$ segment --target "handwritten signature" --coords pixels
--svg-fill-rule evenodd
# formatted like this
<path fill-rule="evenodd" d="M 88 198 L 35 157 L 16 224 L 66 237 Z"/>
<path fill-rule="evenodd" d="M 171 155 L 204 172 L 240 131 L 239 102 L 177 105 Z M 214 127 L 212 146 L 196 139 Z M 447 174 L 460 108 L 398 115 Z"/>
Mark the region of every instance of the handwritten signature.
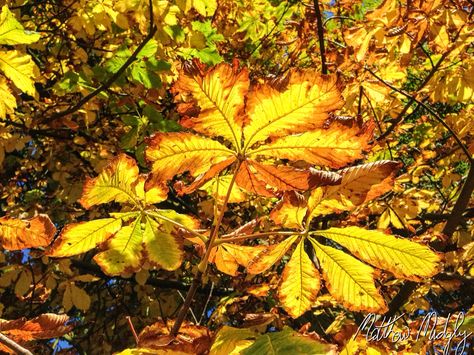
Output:
<path fill-rule="evenodd" d="M 443 354 L 449 354 L 454 345 L 454 354 L 458 355 L 463 353 L 473 333 L 466 330 L 460 330 L 465 318 L 464 312 L 460 312 L 456 316 L 449 314 L 445 321 L 442 329 L 437 329 L 440 320 L 435 312 L 429 312 L 424 317 L 418 329 L 415 339 L 417 341 L 421 338 L 427 338 L 431 341 L 446 339 L 447 341 L 444 347 Z M 363 320 L 354 336 L 355 339 L 361 333 L 365 333 L 365 337 L 367 341 L 374 341 L 387 340 L 394 343 L 401 342 L 411 337 L 411 330 L 407 327 L 402 330 L 394 330 L 395 323 L 406 314 L 402 314 L 396 317 L 384 317 L 380 319 L 378 315 L 370 313 Z M 449 324 L 453 324 L 453 329 L 449 330 Z M 456 338 L 457 344 L 453 343 Z"/>

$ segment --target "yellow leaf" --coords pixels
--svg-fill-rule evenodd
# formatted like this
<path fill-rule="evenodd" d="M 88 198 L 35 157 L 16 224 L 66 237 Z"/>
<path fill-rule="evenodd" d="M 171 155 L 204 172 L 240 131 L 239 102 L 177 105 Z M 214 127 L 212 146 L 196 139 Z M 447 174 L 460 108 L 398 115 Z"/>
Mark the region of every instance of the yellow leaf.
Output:
<path fill-rule="evenodd" d="M 29 290 L 32 285 L 33 280 L 31 272 L 28 270 L 23 270 L 20 274 L 19 278 L 16 283 L 14 291 L 16 296 L 20 297 L 26 294 Z"/>
<path fill-rule="evenodd" d="M 256 87 L 248 98 L 247 111 L 250 122 L 244 129 L 245 147 L 249 149 L 253 144 L 271 137 L 278 137 L 322 127 L 330 112 L 342 107 L 344 103 L 336 83 L 336 76 L 322 76 L 317 72 L 308 70 L 304 72 L 294 71 L 289 76 L 287 85 L 283 84 L 280 88 L 275 85 L 266 84 Z"/>
<path fill-rule="evenodd" d="M 294 235 L 287 238 L 283 241 L 277 244 L 268 247 L 257 255 L 254 259 L 249 262 L 247 269 L 248 273 L 253 274 L 258 274 L 264 272 L 272 266 L 277 262 L 285 255 L 288 250 L 298 237 L 299 236 Z"/>
<path fill-rule="evenodd" d="M 105 219 L 99 219 L 87 222 L 83 222 L 67 225 L 62 231 L 59 237 L 55 242 L 50 250 L 49 249 L 48 255 L 54 257 L 65 257 L 80 254 L 94 248 L 105 241 L 110 237 L 119 231 L 122 225 L 122 219 L 107 218 Z"/>
<path fill-rule="evenodd" d="M 194 61 L 187 73 L 182 72 L 179 79 L 173 87 L 173 92 L 178 93 L 181 102 L 191 95 L 194 100 L 182 102 L 177 109 L 184 118 L 180 123 L 185 127 L 194 129 L 196 131 L 209 136 L 223 136 L 239 150 L 241 143 L 242 133 L 244 101 L 249 87 L 248 69 L 239 70 L 237 62 L 232 66 L 224 63 L 207 70 L 199 62 Z"/>
<path fill-rule="evenodd" d="M 73 305 L 78 309 L 85 311 L 89 310 L 90 304 L 91 303 L 90 296 L 84 290 L 78 287 L 74 284 L 71 284 L 70 287 L 71 297 Z"/>
<path fill-rule="evenodd" d="M 0 70 L 2 70 L 6 77 L 10 79 L 19 89 L 31 96 L 35 96 L 36 90 L 34 86 L 34 80 L 35 74 L 38 70 L 36 66 L 29 55 L 23 54 L 15 50 L 9 51 L 0 51 Z"/>
<path fill-rule="evenodd" d="M 162 268 L 169 271 L 176 270 L 181 264 L 183 257 L 183 241 L 171 233 L 175 227 L 165 223 L 160 223 L 147 215 L 143 235 L 144 249 L 145 255 L 151 264 Z"/>
<path fill-rule="evenodd" d="M 370 163 L 344 169 L 338 172 L 343 176 L 340 185 L 325 187 L 312 191 L 308 204 L 313 216 L 323 215 L 338 212 L 349 211 L 362 204 L 372 200 L 390 190 L 393 186 L 395 173 L 399 164 L 393 161 L 377 161 L 379 162 Z"/>
<path fill-rule="evenodd" d="M 270 214 L 270 217 L 276 224 L 284 226 L 288 228 L 302 228 L 302 223 L 307 211 L 306 202 L 303 196 L 295 192 L 286 192 L 283 196 L 282 200 L 279 203 L 272 211 Z"/>
<path fill-rule="evenodd" d="M 157 183 L 151 184 L 148 185 L 148 191 L 145 191 L 145 187 L 147 175 L 140 176 L 137 184 L 135 187 L 135 192 L 139 200 L 143 201 L 143 204 L 146 205 L 155 204 L 166 200 L 168 192 L 168 189 L 166 185 Z"/>
<path fill-rule="evenodd" d="M 230 183 L 232 179 L 232 175 L 224 175 L 215 178 L 204 184 L 200 189 L 205 191 L 215 199 L 217 199 L 222 204 L 229 188 Z M 231 203 L 236 203 L 244 201 L 248 195 L 238 186 L 234 185 L 230 194 L 228 202 Z"/>
<path fill-rule="evenodd" d="M 278 297 L 283 307 L 292 318 L 297 318 L 310 309 L 318 294 L 320 287 L 320 278 L 319 273 L 313 263 L 304 250 L 304 239 L 302 239 L 297 246 L 290 259 L 283 271 L 281 278 L 281 282 L 278 289 Z"/>
<path fill-rule="evenodd" d="M 313 246 L 316 255 L 320 263 L 327 288 L 333 297 L 339 301 L 347 308 L 353 311 L 363 311 L 377 313 L 383 313 L 387 311 L 387 305 L 375 286 L 373 275 L 374 269 L 340 250 L 320 244 L 314 238 L 309 238 Z"/>
<path fill-rule="evenodd" d="M 10 11 L 6 5 L 2 7 L 0 15 L 0 44 L 3 45 L 30 44 L 35 42 L 39 40 L 40 36 L 39 34 L 31 31 L 26 31 L 21 24 L 17 21 L 15 17 Z"/>
<path fill-rule="evenodd" d="M 163 181 L 168 180 L 178 174 L 189 171 L 191 175 L 196 176 L 205 172 L 213 165 L 231 157 L 235 154 L 219 142 L 206 138 L 197 136 L 192 133 L 158 133 L 153 136 L 148 143 L 146 151 L 146 158 L 153 163 L 152 169 L 153 181 Z"/>
<path fill-rule="evenodd" d="M 193 6 L 199 14 L 205 17 L 213 16 L 217 8 L 217 0 L 192 0 Z"/>
<path fill-rule="evenodd" d="M 141 226 L 141 219 L 139 216 L 131 225 L 123 227 L 114 237 L 108 240 L 107 245 L 107 250 L 94 256 L 94 260 L 106 274 L 112 276 L 129 274 L 138 270 L 141 265 L 143 260 L 141 255 L 142 249 L 143 232 Z"/>
<path fill-rule="evenodd" d="M 334 168 L 339 168 L 363 157 L 362 152 L 368 149 L 369 145 L 368 143 L 372 137 L 374 127 L 373 122 L 370 122 L 361 129 L 355 126 L 351 128 L 347 128 L 341 124 L 333 124 L 327 129 L 318 129 L 300 134 L 279 138 L 269 143 L 248 152 L 251 157 L 260 155 L 282 159 L 287 159 L 295 161 L 299 160 L 303 160 L 311 164 L 327 166 Z"/>
<path fill-rule="evenodd" d="M 256 336 L 256 333 L 246 328 L 236 328 L 227 326 L 223 326 L 217 333 L 214 341 L 210 350 L 210 355 L 219 355 L 223 354 L 230 355 L 236 355 L 240 354 L 242 350 L 246 348 L 252 344 Z"/>
<path fill-rule="evenodd" d="M 92 179 L 88 178 L 84 185 L 83 194 L 80 203 L 87 209 L 95 205 L 106 203 L 113 201 L 121 203 L 127 202 L 136 205 L 141 205 L 135 192 L 135 186 L 138 182 L 138 177 L 139 171 L 137 166 L 135 160 L 122 153 L 121 155 L 111 161 L 101 173 L 97 177 Z"/>
<path fill-rule="evenodd" d="M 327 230 L 319 231 L 315 232 L 315 234 L 331 239 L 343 246 L 359 258 L 377 267 L 390 271 L 398 278 L 415 278 L 413 276 L 430 277 L 437 273 L 437 267 L 440 261 L 440 257 L 428 247 L 405 239 L 395 237 L 376 230 L 368 230 L 358 227 L 352 226 L 344 228 L 331 228 Z"/>
<path fill-rule="evenodd" d="M 48 246 L 52 240 L 56 232 L 56 228 L 47 215 L 39 215 L 28 220 L 22 220 L 13 218 L 3 217 L 0 218 L 0 246 L 5 249 L 10 250 L 19 250 L 27 248 L 35 248 Z"/>
<path fill-rule="evenodd" d="M 0 118 L 6 118 L 6 115 L 9 114 L 13 113 L 17 105 L 15 97 L 12 94 L 7 84 L 6 80 L 2 77 L 0 77 Z"/>

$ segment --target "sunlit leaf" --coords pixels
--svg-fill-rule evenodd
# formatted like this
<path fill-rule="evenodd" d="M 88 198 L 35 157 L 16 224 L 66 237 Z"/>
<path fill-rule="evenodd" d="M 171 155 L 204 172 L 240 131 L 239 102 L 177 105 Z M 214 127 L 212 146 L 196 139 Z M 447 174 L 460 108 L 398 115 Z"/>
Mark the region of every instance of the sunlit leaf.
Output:
<path fill-rule="evenodd" d="M 205 172 L 213 165 L 232 157 L 234 153 L 219 142 L 207 138 L 201 137 L 188 133 L 158 133 L 153 136 L 148 143 L 146 151 L 146 158 L 153 163 L 152 169 L 153 177 L 157 181 L 163 181 L 171 179 L 175 175 L 188 171 L 191 175 L 196 176 Z"/>
<path fill-rule="evenodd" d="M 269 84 L 258 85 L 249 97 L 247 104 L 247 111 L 250 122 L 244 129 L 245 145 L 250 148 L 254 143 L 265 140 L 269 137 L 281 137 L 322 127 L 330 112 L 341 107 L 344 103 L 337 87 L 335 76 L 322 76 L 314 71 L 309 70 L 304 72 L 292 72 L 289 76 L 287 85 L 280 87 L 275 87 Z"/>
<path fill-rule="evenodd" d="M 36 75 L 37 68 L 29 55 L 21 53 L 15 50 L 9 51 L 0 51 L 0 69 L 5 75 L 9 79 L 13 82 L 16 87 L 30 96 L 34 96 L 36 92 L 33 79 Z"/>
<path fill-rule="evenodd" d="M 314 248 L 315 253 L 323 271 L 323 275 L 326 282 L 326 286 L 331 294 L 347 308 L 356 311 L 364 311 L 378 313 L 384 313 L 387 309 L 385 302 L 375 286 L 373 273 L 374 269 L 342 251 L 331 247 L 325 246 L 319 243 L 314 238 L 309 238 Z"/>
<path fill-rule="evenodd" d="M 217 333 L 216 335 L 210 351 L 210 355 L 219 355 L 221 354 L 236 355 L 240 354 L 242 350 L 246 348 L 252 344 L 257 334 L 249 329 L 245 328 L 236 328 L 228 326 L 223 326 Z"/>
<path fill-rule="evenodd" d="M 305 312 L 310 309 L 315 300 L 320 288 L 320 278 L 319 273 L 307 254 L 304 250 L 304 239 L 302 239 L 295 249 L 290 259 L 284 269 L 281 278 L 281 282 L 278 289 L 278 296 L 281 303 L 286 312 L 295 319 L 300 316 Z"/>
<path fill-rule="evenodd" d="M 178 106 L 179 111 L 185 118 L 180 122 L 184 127 L 191 128 L 198 132 L 212 136 L 221 136 L 233 143 L 234 147 L 240 147 L 242 134 L 244 99 L 249 87 L 248 71 L 244 69 L 240 70 L 237 62 L 232 66 L 225 64 L 220 64 L 210 69 L 206 69 L 196 61 L 187 68 L 186 75 L 183 73 L 173 87 L 173 92 L 178 93 L 184 100 L 187 95 L 192 95 L 194 101 L 185 101 Z"/>
<path fill-rule="evenodd" d="M 333 240 L 346 248 L 359 258 L 377 267 L 390 271 L 397 277 L 408 278 L 412 278 L 416 276 L 426 277 L 430 277 L 436 274 L 440 259 L 438 255 L 432 251 L 426 246 L 413 242 L 409 240 L 395 237 L 376 230 L 368 230 L 354 226 L 343 228 L 331 228 L 327 230 L 314 232 L 317 234 Z"/>
<path fill-rule="evenodd" d="M 47 254 L 54 257 L 63 257 L 81 254 L 94 248 L 105 241 L 117 232 L 119 231 L 122 225 L 122 219 L 106 218 L 104 219 L 99 219 L 87 222 L 82 222 L 68 225 L 62 230 L 60 235 L 51 248 Z"/>
<path fill-rule="evenodd" d="M 35 42 L 39 40 L 40 36 L 39 34 L 31 31 L 26 31 L 20 23 L 16 19 L 14 15 L 9 10 L 7 5 L 3 5 L 0 15 L 0 44 L 3 45 L 30 44 Z"/>
<path fill-rule="evenodd" d="M 251 274 L 258 274 L 263 272 L 267 270 L 281 259 L 296 240 L 299 236 L 295 235 L 286 238 L 286 239 L 279 243 L 268 247 L 257 255 L 254 259 L 250 261 L 247 268 L 247 272 Z"/>
<path fill-rule="evenodd" d="M 125 202 L 139 205 L 138 197 L 135 192 L 135 186 L 138 182 L 138 167 L 133 159 L 124 154 L 122 154 L 110 162 L 106 168 L 95 178 L 92 179 L 88 178 L 84 186 L 83 193 L 80 202 L 86 209 L 98 204 L 107 203 L 113 201 L 121 203 Z"/>
<path fill-rule="evenodd" d="M 107 250 L 95 255 L 94 260 L 106 274 L 111 275 L 129 274 L 138 270 L 143 261 L 141 255 L 142 250 L 143 232 L 141 225 L 141 218 L 137 218 L 131 225 L 123 227 L 114 237 L 108 240 L 107 245 Z"/>
<path fill-rule="evenodd" d="M 290 135 L 282 138 L 278 138 L 270 143 L 261 146 L 249 152 L 250 157 L 261 155 L 283 159 L 298 160 L 303 160 L 312 164 L 332 167 L 337 168 L 344 166 L 358 159 L 362 158 L 362 152 L 368 149 L 374 126 L 371 122 L 361 129 L 356 126 L 349 128 L 340 124 L 333 123 L 328 129 L 318 129 L 295 135 Z"/>

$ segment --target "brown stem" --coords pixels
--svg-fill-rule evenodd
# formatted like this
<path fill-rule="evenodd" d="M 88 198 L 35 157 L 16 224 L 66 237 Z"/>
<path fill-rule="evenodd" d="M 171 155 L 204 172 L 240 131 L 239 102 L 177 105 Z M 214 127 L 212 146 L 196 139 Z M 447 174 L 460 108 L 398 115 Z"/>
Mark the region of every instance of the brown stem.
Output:
<path fill-rule="evenodd" d="M 313 0 L 313 4 L 317 21 L 317 32 L 319 44 L 322 66 L 321 71 L 323 75 L 327 75 L 328 71 L 326 60 L 325 51 L 324 39 L 323 24 L 321 12 L 319 6 L 319 1 L 317 0 Z"/>
<path fill-rule="evenodd" d="M 152 39 L 156 32 L 158 28 L 154 25 L 153 10 L 153 4 L 152 0 L 149 0 L 150 25 L 149 32 L 147 35 L 136 49 L 123 65 L 104 83 L 92 92 L 80 100 L 73 106 L 63 111 L 54 114 L 49 117 L 47 121 L 53 121 L 60 118 L 73 113 L 80 109 L 81 107 L 93 98 L 109 88 L 125 71 L 136 59 L 140 52 L 148 42 Z"/>
<path fill-rule="evenodd" d="M 29 355 L 33 355 L 31 352 L 17 343 L 3 334 L 1 332 L 0 334 L 0 343 L 1 343 L 11 349 L 16 353 L 18 354 Z"/>
<path fill-rule="evenodd" d="M 239 160 L 234 171 L 232 179 L 230 183 L 217 221 L 206 245 L 206 251 L 198 266 L 198 270 L 195 275 L 193 281 L 179 312 L 171 330 L 170 335 L 174 337 L 178 334 L 181 325 L 185 318 L 189 308 L 193 300 L 195 294 L 201 281 L 202 276 L 206 273 L 210 254 L 212 248 L 215 240 L 217 237 L 219 229 L 223 219 L 236 177 L 242 161 Z"/>

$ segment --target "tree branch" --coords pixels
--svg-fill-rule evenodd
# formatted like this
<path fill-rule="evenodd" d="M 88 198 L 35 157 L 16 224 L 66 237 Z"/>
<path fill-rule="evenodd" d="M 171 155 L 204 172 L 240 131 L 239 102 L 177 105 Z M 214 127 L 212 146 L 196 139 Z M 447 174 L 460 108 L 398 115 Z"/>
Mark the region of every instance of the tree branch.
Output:
<path fill-rule="evenodd" d="M 0 343 L 1 343 L 14 351 L 18 354 L 27 355 L 33 355 L 31 352 L 17 343 L 3 334 L 1 332 L 0 335 Z"/>
<path fill-rule="evenodd" d="M 326 75 L 328 72 L 325 53 L 324 39 L 323 24 L 322 17 L 319 6 L 319 1 L 317 0 L 313 0 L 313 3 L 316 17 L 317 21 L 317 32 L 319 44 L 322 66 L 321 70 L 322 74 Z"/>
<path fill-rule="evenodd" d="M 413 96 L 395 87 L 384 80 L 374 73 L 370 68 L 366 67 L 365 70 L 368 72 L 382 83 L 391 89 L 403 95 L 408 98 L 412 101 L 417 103 L 424 108 L 440 123 L 448 130 L 461 148 L 467 157 L 470 163 L 474 162 L 468 149 L 457 135 L 441 117 L 430 107 L 421 101 L 420 101 Z"/>

